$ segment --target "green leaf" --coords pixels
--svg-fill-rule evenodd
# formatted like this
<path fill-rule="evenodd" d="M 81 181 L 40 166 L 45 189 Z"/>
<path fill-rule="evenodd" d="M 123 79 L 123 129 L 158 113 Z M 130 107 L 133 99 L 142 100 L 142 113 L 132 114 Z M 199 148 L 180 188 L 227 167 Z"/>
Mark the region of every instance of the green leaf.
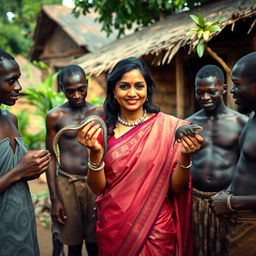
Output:
<path fill-rule="evenodd" d="M 203 40 L 199 41 L 199 42 L 196 48 L 198 56 L 201 58 L 203 56 L 204 52 L 204 45 L 202 41 Z"/>
<path fill-rule="evenodd" d="M 205 41 L 209 41 L 208 40 L 210 36 L 210 31 L 207 31 L 203 32 L 203 38 Z"/>
<path fill-rule="evenodd" d="M 192 20 L 198 25 L 200 25 L 199 20 L 199 18 L 197 16 L 193 15 L 189 15 Z"/>
<path fill-rule="evenodd" d="M 220 27 L 217 25 L 213 25 L 211 26 L 210 26 L 206 29 L 209 30 L 210 32 L 214 32 L 221 31 Z"/>
<path fill-rule="evenodd" d="M 200 25 L 203 29 L 205 26 L 205 19 L 200 11 L 198 15 L 199 27 Z"/>
<path fill-rule="evenodd" d="M 191 28 L 186 34 L 186 35 L 190 35 L 194 33 L 198 32 L 199 29 L 197 27 L 195 28 Z"/>

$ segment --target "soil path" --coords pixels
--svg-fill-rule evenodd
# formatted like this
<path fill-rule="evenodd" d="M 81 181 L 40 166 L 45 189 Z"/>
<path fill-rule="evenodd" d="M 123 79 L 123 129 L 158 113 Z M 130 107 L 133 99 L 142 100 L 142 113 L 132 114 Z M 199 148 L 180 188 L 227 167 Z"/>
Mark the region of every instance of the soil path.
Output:
<path fill-rule="evenodd" d="M 40 253 L 41 256 L 52 256 L 52 247 L 51 228 L 49 227 L 47 228 L 43 227 L 41 222 L 39 218 L 37 216 L 37 231 Z M 45 182 L 45 178 L 41 178 L 43 179 L 38 179 L 30 181 L 29 180 L 29 185 L 31 194 L 39 194 L 47 190 L 48 190 L 47 183 Z M 83 256 L 87 256 L 87 254 L 84 248 L 83 249 Z M 67 255 L 67 249 L 65 245 L 64 248 L 65 255 Z"/>

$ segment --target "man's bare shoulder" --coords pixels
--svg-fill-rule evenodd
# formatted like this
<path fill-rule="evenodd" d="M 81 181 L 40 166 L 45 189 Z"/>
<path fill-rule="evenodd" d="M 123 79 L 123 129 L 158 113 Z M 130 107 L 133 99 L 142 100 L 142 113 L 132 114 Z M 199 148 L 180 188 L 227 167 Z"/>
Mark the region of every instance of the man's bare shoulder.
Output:
<path fill-rule="evenodd" d="M 60 118 L 62 115 L 63 117 L 63 113 L 65 113 L 69 110 L 68 109 L 67 103 L 65 103 L 52 109 L 48 111 L 47 115 L 46 116 L 46 120 L 56 120 Z"/>
<path fill-rule="evenodd" d="M 235 117 L 238 123 L 242 125 L 243 127 L 246 124 L 249 118 L 249 117 L 243 114 L 239 113 L 239 112 L 227 107 L 228 113 L 227 118 L 230 114 L 231 117 Z"/>
<path fill-rule="evenodd" d="M 17 118 L 14 114 L 9 111 L 5 109 L 0 109 L 0 114 L 6 118 L 7 121 L 7 119 L 11 120 L 17 127 L 18 122 Z"/>
<path fill-rule="evenodd" d="M 199 110 L 199 111 L 186 118 L 185 120 L 192 122 L 201 121 L 205 120 L 206 118 L 205 114 L 203 110 Z"/>
<path fill-rule="evenodd" d="M 90 103 L 87 104 L 88 110 L 88 111 L 90 115 L 93 114 L 97 115 L 102 116 L 104 112 L 104 110 L 102 106 L 97 106 L 93 105 Z"/>

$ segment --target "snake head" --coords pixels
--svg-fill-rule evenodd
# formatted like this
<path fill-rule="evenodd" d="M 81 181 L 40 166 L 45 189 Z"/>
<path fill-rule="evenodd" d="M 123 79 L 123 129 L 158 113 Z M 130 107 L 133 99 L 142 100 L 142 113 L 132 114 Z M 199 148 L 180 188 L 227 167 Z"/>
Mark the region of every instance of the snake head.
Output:
<path fill-rule="evenodd" d="M 188 124 L 190 125 L 186 125 L 180 126 L 180 127 L 176 129 L 175 135 L 175 139 L 174 144 L 177 141 L 179 143 L 181 142 L 181 138 L 184 136 L 192 135 L 192 136 L 202 130 L 203 130 L 203 127 L 200 126 L 196 124 Z"/>

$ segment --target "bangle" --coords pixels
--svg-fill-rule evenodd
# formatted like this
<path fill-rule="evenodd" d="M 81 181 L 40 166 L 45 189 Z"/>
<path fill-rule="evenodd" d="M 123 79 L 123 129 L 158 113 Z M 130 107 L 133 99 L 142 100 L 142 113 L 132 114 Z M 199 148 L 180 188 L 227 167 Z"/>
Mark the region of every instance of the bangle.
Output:
<path fill-rule="evenodd" d="M 88 163 L 90 163 L 90 165 L 96 168 L 97 168 L 103 163 L 99 163 L 99 164 L 92 162 L 88 157 Z"/>
<path fill-rule="evenodd" d="M 178 165 L 183 168 L 185 169 L 189 169 L 192 165 L 192 161 L 191 159 L 189 165 L 186 166 L 182 164 L 178 161 Z"/>
<path fill-rule="evenodd" d="M 95 172 L 101 171 L 105 166 L 105 163 L 103 162 L 99 164 L 96 164 L 90 161 L 88 161 L 88 165 L 89 169 Z"/>
<path fill-rule="evenodd" d="M 236 210 L 232 207 L 231 202 L 231 198 L 233 195 L 234 194 L 229 194 L 227 198 L 227 206 L 230 211 L 234 211 Z"/>

